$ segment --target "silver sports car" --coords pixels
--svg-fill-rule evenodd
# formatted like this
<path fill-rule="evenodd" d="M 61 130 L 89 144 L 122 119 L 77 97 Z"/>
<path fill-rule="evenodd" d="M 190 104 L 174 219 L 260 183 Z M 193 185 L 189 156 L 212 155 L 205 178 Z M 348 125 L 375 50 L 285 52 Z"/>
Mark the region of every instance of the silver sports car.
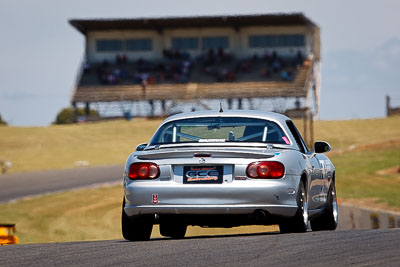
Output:
<path fill-rule="evenodd" d="M 338 219 L 335 185 L 335 170 L 333 164 L 323 153 L 330 151 L 330 144 L 320 141 L 315 142 L 313 150 L 309 150 L 293 122 L 287 117 L 276 113 L 261 111 L 221 111 L 211 111 L 184 113 L 169 117 L 161 124 L 148 144 L 140 144 L 127 160 L 123 178 L 124 196 L 122 208 L 122 234 L 126 240 L 149 240 L 154 224 L 159 224 L 161 235 L 173 238 L 184 238 L 188 224 L 204 227 L 232 227 L 244 225 L 262 225 L 279 224 L 281 233 L 307 231 L 309 220 L 312 230 L 335 230 Z"/>

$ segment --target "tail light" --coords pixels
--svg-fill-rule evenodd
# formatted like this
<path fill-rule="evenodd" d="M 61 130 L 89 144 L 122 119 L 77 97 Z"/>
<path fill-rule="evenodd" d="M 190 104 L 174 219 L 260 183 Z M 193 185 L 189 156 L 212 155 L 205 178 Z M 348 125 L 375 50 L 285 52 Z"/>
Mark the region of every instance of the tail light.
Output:
<path fill-rule="evenodd" d="M 154 163 L 134 163 L 130 165 L 129 170 L 129 178 L 133 180 L 144 179 L 154 179 L 158 177 L 160 173 L 158 165 Z"/>
<path fill-rule="evenodd" d="M 261 162 L 254 162 L 248 165 L 246 172 L 247 176 L 251 178 L 272 179 L 280 178 L 283 177 L 285 169 L 283 164 L 279 162 L 271 161 L 263 161 Z"/>

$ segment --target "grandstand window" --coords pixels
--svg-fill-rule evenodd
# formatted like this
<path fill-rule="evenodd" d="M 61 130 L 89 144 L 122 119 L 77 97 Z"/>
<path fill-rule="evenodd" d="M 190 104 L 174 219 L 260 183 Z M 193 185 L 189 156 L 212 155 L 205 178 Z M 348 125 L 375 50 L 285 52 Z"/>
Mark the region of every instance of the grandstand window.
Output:
<path fill-rule="evenodd" d="M 278 40 L 278 42 L 279 46 L 283 47 L 298 46 L 304 46 L 304 35 L 300 34 L 295 34 L 291 35 L 279 35 Z"/>
<path fill-rule="evenodd" d="M 198 49 L 199 45 L 198 46 L 199 41 L 198 38 L 192 37 L 186 37 L 184 38 L 173 38 L 172 41 L 172 48 L 175 49 Z"/>
<path fill-rule="evenodd" d="M 251 48 L 257 48 L 270 47 L 274 47 L 275 45 L 275 36 L 273 35 L 253 35 L 249 37 L 249 44 Z"/>
<path fill-rule="evenodd" d="M 107 40 L 103 39 L 104 40 L 97 40 L 96 44 L 97 50 L 98 51 L 102 52 L 117 51 L 122 51 L 123 46 L 122 44 L 122 40 L 108 39 Z"/>
<path fill-rule="evenodd" d="M 225 49 L 229 48 L 229 44 L 228 37 L 206 37 L 202 38 L 202 48 L 205 49 L 217 49 L 221 48 Z"/>
<path fill-rule="evenodd" d="M 126 40 L 126 50 L 129 51 L 151 51 L 152 49 L 152 39 L 146 38 L 144 39 L 130 39 Z"/>

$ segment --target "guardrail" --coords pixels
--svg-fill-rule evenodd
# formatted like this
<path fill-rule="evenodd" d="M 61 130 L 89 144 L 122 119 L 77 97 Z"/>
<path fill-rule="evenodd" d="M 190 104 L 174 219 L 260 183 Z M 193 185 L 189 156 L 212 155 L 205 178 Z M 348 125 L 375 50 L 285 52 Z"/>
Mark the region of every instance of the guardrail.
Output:
<path fill-rule="evenodd" d="M 400 213 L 388 211 L 377 209 L 372 209 L 365 207 L 360 207 L 345 203 L 339 204 L 339 220 L 338 229 L 379 229 L 396 228 L 400 228 Z"/>

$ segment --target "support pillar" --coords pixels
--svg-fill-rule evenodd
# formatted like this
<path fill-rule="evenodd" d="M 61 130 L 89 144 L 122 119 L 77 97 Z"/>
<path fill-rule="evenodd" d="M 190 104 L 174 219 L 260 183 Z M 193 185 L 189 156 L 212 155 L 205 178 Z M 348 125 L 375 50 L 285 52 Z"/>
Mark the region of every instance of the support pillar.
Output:
<path fill-rule="evenodd" d="M 232 99 L 228 98 L 230 99 L 227 99 L 228 105 L 228 109 L 231 110 L 232 108 Z"/>
<path fill-rule="evenodd" d="M 306 111 L 303 116 L 303 137 L 306 144 L 308 144 L 307 127 L 307 121 L 309 113 L 309 112 Z"/>
<path fill-rule="evenodd" d="M 389 117 L 390 113 L 391 106 L 390 101 L 390 96 L 388 95 L 386 95 L 386 116 Z"/>
<path fill-rule="evenodd" d="M 238 98 L 238 108 L 240 111 L 243 107 L 242 103 L 242 99 L 240 98 Z"/>
<path fill-rule="evenodd" d="M 86 102 L 85 111 L 85 115 L 88 116 L 90 115 L 90 102 Z"/>
<path fill-rule="evenodd" d="M 150 106 L 150 117 L 154 117 L 154 104 L 153 100 L 149 100 L 148 102 Z"/>
<path fill-rule="evenodd" d="M 166 115 L 166 111 L 165 100 L 161 100 L 161 104 L 162 112 L 165 116 Z"/>
<path fill-rule="evenodd" d="M 313 119 L 313 114 L 314 113 L 310 112 L 310 146 L 312 149 L 314 142 L 314 134 Z"/>
<path fill-rule="evenodd" d="M 73 122 L 75 123 L 77 122 L 78 116 L 77 104 L 76 102 L 72 102 L 73 112 Z"/>

